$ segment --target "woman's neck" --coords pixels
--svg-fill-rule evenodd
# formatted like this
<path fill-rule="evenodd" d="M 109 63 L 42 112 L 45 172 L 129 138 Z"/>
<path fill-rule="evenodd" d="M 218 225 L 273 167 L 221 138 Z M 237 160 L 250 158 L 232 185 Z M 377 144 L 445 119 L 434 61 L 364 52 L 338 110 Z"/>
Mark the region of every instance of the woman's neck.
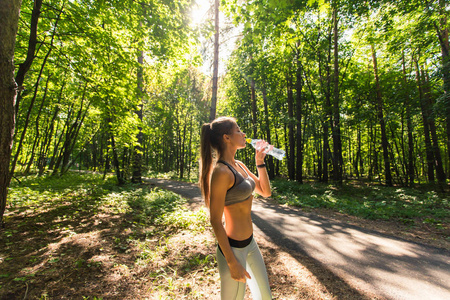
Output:
<path fill-rule="evenodd" d="M 235 156 L 237 148 L 233 150 L 227 149 L 220 155 L 219 159 L 229 163 L 231 164 L 235 164 Z"/>

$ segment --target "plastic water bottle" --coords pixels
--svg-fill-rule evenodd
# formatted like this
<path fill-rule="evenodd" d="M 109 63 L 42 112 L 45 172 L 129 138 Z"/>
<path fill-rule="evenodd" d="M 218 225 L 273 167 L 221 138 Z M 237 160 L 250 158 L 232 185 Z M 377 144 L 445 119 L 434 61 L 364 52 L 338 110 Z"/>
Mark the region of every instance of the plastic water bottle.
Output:
<path fill-rule="evenodd" d="M 271 155 L 278 159 L 278 160 L 282 160 L 283 159 L 285 155 L 285 151 L 274 147 L 273 149 L 267 152 L 267 154 Z M 245 140 L 249 143 L 256 149 L 256 143 L 261 140 L 259 139 L 252 139 L 248 138 Z M 265 148 L 267 149 L 270 145 L 269 145 Z"/>

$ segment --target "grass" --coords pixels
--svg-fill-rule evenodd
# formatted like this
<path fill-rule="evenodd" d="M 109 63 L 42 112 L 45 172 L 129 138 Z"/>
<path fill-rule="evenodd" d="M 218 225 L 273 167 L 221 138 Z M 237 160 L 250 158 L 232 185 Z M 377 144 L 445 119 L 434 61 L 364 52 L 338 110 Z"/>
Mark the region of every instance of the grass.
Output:
<path fill-rule="evenodd" d="M 158 172 L 150 170 L 144 175 L 147 177 L 154 178 L 167 179 L 185 182 L 192 183 L 197 183 L 198 181 L 198 170 L 192 170 L 189 178 L 188 178 L 186 173 L 182 180 L 181 178 L 180 180 L 179 175 L 176 171 L 162 172 Z"/>
<path fill-rule="evenodd" d="M 21 184 L 13 183 L 9 191 L 8 206 L 6 214 L 6 228 L 0 234 L 0 299 L 84 299 L 178 299 L 181 292 L 184 299 L 203 299 L 208 282 L 215 283 L 217 279 L 215 258 L 210 253 L 214 253 L 214 243 L 205 209 L 191 211 L 184 205 L 187 200 L 171 192 L 143 185 L 126 185 L 118 188 L 113 177 L 108 177 L 104 182 L 101 175 L 72 173 L 61 177 L 30 177 L 21 179 Z M 200 282 L 196 276 L 202 277 Z"/>
<path fill-rule="evenodd" d="M 345 185 L 341 187 L 328 184 L 315 183 L 299 184 L 293 181 L 279 180 L 272 181 L 273 189 L 273 198 L 282 204 L 294 205 L 306 208 L 324 208 L 331 209 L 346 214 L 373 220 L 393 220 L 405 223 L 421 222 L 431 224 L 438 228 L 442 228 L 444 224 L 449 222 L 450 218 L 449 196 L 431 190 L 393 187 L 375 186 L 363 186 Z"/>

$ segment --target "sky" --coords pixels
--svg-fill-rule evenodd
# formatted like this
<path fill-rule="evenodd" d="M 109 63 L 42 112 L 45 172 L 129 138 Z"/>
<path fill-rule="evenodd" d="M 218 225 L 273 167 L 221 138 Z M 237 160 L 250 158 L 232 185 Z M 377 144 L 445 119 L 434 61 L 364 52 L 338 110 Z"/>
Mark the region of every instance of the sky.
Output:
<path fill-rule="evenodd" d="M 194 26 L 198 26 L 207 20 L 213 17 L 213 10 L 214 0 L 195 0 L 196 4 L 193 9 L 191 13 L 192 18 Z M 236 41 L 236 37 L 228 38 L 226 43 L 223 42 L 224 37 L 221 36 L 219 39 L 220 46 L 219 47 L 219 76 L 225 74 L 226 70 L 226 63 L 234 47 Z M 202 68 L 203 73 L 207 75 L 212 76 L 212 67 L 213 45 L 212 43 L 207 43 L 207 48 L 206 49 L 207 55 L 211 59 L 204 59 L 204 64 Z M 225 16 L 222 12 L 220 12 L 219 19 L 222 27 L 224 23 Z M 237 34 L 238 28 L 235 32 L 230 33 L 233 35 Z"/>
<path fill-rule="evenodd" d="M 206 19 L 208 10 L 211 6 L 213 1 L 209 0 L 195 0 L 196 4 L 195 6 L 194 4 L 194 8 L 191 13 L 192 19 L 194 23 L 194 25 L 197 25 L 201 23 Z"/>

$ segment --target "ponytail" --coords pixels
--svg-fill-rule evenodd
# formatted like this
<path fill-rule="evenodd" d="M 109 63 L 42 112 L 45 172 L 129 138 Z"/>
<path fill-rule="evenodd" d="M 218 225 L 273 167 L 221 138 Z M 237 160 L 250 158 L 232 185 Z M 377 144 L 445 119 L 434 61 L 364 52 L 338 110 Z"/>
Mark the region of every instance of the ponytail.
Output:
<path fill-rule="evenodd" d="M 200 188 L 206 205 L 209 209 L 210 180 L 210 176 L 212 167 L 211 134 L 211 127 L 210 123 L 206 123 L 202 125 L 201 131 L 200 154 L 200 171 L 199 182 Z"/>
<path fill-rule="evenodd" d="M 213 150 L 216 150 L 219 158 L 224 149 L 223 135 L 228 134 L 232 131 L 233 127 L 237 126 L 236 120 L 234 118 L 226 117 L 220 117 L 209 123 L 202 124 L 201 132 L 200 151 L 199 184 L 206 206 L 209 208 L 210 204 L 210 182 L 213 160 Z"/>

